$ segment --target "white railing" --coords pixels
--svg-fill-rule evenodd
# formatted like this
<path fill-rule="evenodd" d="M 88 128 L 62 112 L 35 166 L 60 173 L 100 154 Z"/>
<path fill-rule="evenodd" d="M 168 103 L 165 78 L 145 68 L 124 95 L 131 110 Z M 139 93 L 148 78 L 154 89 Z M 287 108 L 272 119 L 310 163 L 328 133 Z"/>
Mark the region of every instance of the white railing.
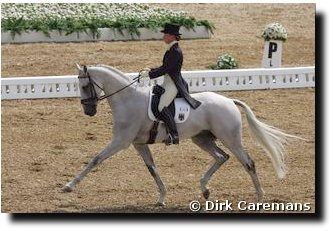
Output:
<path fill-rule="evenodd" d="M 205 71 L 186 71 L 182 72 L 183 77 L 188 83 L 191 92 L 212 91 L 246 90 L 265 89 L 292 88 L 315 87 L 315 67 L 278 68 L 266 69 L 248 69 Z M 42 77 L 27 77 L 5 78 L 1 78 L 1 99 L 25 99 L 79 97 L 78 81 L 77 76 L 44 76 Z M 162 82 L 162 78 L 150 81 L 149 86 Z M 138 75 L 136 73 L 126 74 L 133 78 Z"/>

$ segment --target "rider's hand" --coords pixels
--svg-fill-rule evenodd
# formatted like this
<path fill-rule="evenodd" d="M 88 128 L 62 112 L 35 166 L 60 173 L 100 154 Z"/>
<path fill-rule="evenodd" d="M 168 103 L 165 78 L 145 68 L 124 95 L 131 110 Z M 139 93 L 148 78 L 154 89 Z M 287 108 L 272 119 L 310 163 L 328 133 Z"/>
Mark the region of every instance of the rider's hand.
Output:
<path fill-rule="evenodd" d="M 149 68 L 144 68 L 144 69 L 139 72 L 141 73 L 139 73 L 141 77 L 145 78 L 149 78 L 149 73 L 151 69 Z"/>

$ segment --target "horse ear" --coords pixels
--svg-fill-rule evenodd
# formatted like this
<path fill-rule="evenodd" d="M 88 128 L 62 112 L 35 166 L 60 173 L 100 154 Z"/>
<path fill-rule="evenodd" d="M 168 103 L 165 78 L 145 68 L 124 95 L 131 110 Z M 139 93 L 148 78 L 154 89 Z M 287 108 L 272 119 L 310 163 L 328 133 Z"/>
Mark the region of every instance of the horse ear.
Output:
<path fill-rule="evenodd" d="M 83 67 L 84 73 L 87 73 L 87 66 L 85 64 Z"/>
<path fill-rule="evenodd" d="M 79 72 L 80 71 L 82 70 L 81 66 L 77 63 L 75 63 L 75 66 Z"/>

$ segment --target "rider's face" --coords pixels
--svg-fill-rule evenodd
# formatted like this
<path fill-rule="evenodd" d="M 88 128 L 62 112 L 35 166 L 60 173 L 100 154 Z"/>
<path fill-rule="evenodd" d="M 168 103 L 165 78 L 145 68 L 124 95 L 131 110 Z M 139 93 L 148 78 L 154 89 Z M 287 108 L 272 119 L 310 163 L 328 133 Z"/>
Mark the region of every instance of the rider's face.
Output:
<path fill-rule="evenodd" d="M 165 33 L 163 37 L 165 43 L 168 44 L 169 44 L 175 40 L 176 40 L 176 36 L 174 35 L 169 34 Z"/>

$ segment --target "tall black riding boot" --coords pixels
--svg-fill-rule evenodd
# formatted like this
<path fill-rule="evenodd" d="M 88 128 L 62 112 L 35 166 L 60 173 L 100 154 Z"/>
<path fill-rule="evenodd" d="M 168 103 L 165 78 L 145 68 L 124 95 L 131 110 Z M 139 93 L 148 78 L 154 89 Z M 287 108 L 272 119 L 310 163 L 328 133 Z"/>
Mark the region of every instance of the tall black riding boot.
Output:
<path fill-rule="evenodd" d="M 161 112 L 161 118 L 165 124 L 167 129 L 168 134 L 169 132 L 169 136 L 168 139 L 164 142 L 168 145 L 173 144 L 179 144 L 179 138 L 178 133 L 174 119 L 170 111 L 167 107 L 164 107 L 162 111 Z"/>

